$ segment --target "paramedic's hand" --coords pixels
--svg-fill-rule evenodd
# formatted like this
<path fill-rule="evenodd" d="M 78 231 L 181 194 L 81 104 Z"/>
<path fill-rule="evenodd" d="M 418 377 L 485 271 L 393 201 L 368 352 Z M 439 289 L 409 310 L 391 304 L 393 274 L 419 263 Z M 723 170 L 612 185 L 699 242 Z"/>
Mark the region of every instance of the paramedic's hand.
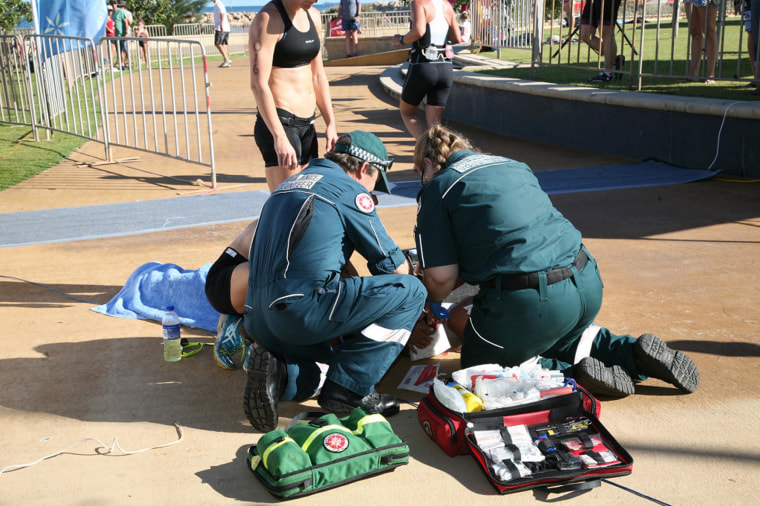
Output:
<path fill-rule="evenodd" d="M 438 323 L 436 318 L 427 311 L 423 311 L 423 312 L 412 330 L 409 340 L 407 344 L 412 351 L 417 352 L 431 345 L 433 341 L 432 335 L 436 330 Z"/>

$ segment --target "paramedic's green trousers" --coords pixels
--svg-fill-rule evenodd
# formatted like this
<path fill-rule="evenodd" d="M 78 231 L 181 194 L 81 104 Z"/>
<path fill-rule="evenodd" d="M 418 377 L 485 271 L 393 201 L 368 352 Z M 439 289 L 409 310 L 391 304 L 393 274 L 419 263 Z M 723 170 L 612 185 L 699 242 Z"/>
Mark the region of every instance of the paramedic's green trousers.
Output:
<path fill-rule="evenodd" d="M 542 367 L 561 370 L 567 377 L 572 377 L 572 364 L 585 356 L 594 356 L 609 366 L 620 365 L 636 378 L 637 373 L 632 354 L 633 337 L 629 335 L 617 336 L 605 328 L 599 328 L 590 347 L 590 352 L 576 357 L 576 350 L 581 337 L 593 322 L 601 307 L 603 286 L 596 262 L 589 253 L 589 260 L 579 273 L 572 265 L 573 277 L 548 285 L 545 273 L 539 273 L 539 287 L 514 290 L 482 287 L 475 297 L 470 318 L 465 328 L 461 360 L 463 368 L 483 364 L 498 363 L 503 366 L 515 366 L 540 354 Z"/>

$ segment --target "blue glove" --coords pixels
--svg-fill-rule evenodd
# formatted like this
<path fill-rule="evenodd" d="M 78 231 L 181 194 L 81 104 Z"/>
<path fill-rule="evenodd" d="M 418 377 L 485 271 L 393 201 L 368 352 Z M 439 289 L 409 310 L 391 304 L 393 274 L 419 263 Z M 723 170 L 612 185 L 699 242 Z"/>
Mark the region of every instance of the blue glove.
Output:
<path fill-rule="evenodd" d="M 427 299 L 433 313 L 437 318 L 442 320 L 449 319 L 450 316 L 447 310 L 443 308 L 441 302 L 437 302 L 431 301 L 429 298 Z"/>

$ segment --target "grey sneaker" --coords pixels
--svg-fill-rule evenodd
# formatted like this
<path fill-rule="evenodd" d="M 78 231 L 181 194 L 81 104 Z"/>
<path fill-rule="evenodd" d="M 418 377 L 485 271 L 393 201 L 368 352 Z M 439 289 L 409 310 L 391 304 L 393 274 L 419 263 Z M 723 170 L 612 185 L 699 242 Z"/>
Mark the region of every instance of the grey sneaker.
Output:
<path fill-rule="evenodd" d="M 699 372 L 693 361 L 683 353 L 672 349 L 662 340 L 651 334 L 644 334 L 637 339 L 633 346 L 634 359 L 639 373 L 666 381 L 683 390 L 690 393 L 695 391 L 699 384 Z"/>
<path fill-rule="evenodd" d="M 607 366 L 598 359 L 591 357 L 586 357 L 574 366 L 574 373 L 576 381 L 594 395 L 609 397 L 623 397 L 635 393 L 635 386 L 633 380 L 629 374 L 619 365 Z"/>
<path fill-rule="evenodd" d="M 231 66 L 231 61 L 227 60 L 228 61 L 224 61 L 220 66 L 222 68 L 227 68 Z"/>

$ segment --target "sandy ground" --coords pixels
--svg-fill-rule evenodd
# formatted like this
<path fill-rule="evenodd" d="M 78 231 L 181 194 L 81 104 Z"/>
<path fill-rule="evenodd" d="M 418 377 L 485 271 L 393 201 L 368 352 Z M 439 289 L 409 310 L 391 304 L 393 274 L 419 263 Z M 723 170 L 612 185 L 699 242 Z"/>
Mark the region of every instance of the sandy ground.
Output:
<path fill-rule="evenodd" d="M 0 504 L 261 504 L 277 502 L 258 485 L 245 466 L 245 451 L 260 437 L 247 422 L 241 405 L 246 376 L 241 370 L 226 372 L 216 366 L 209 349 L 173 365 L 163 362 L 158 323 L 111 318 L 89 310 L 114 296 L 134 269 L 148 261 L 172 262 L 191 270 L 213 260 L 245 224 L 233 223 L 132 236 L 0 249 L 0 427 L 0 467 L 29 463 L 88 440 L 32 467 L 0 475 Z M 619 333 L 655 333 L 696 360 L 703 380 L 697 392 L 687 396 L 654 379 L 640 385 L 635 396 L 603 403 L 601 420 L 635 459 L 633 474 L 610 481 L 671 504 L 754 504 L 760 484 L 758 361 L 760 201 L 756 183 L 713 179 L 692 184 L 552 196 L 556 205 L 582 232 L 588 247 L 598 260 L 605 283 L 605 302 L 597 321 Z M 556 500 L 531 491 L 500 498 L 469 457 L 448 458 L 420 429 L 413 406 L 407 404 L 391 423 L 412 449 L 411 463 L 393 472 L 292 502 L 300 504 L 524 504 Z M 208 178 L 202 168 L 141 153 L 130 163 L 92 167 L 68 161 L 0 194 L 0 212 L 181 197 L 205 190 L 188 182 Z M 247 62 L 237 60 L 231 69 L 210 68 L 219 192 L 265 189 L 263 164 L 252 138 L 255 105 L 247 84 Z M 378 83 L 381 67 L 338 67 L 328 69 L 339 132 L 362 128 L 380 135 L 397 161 L 390 175 L 392 182 L 415 179 L 411 166 L 412 140 L 403 127 L 395 104 Z M 480 149 L 528 162 L 536 171 L 619 163 L 628 160 L 498 136 L 456 124 Z M 563 497 L 568 504 L 644 504 L 647 500 L 607 483 L 584 495 Z M 380 209 L 380 215 L 400 247 L 411 247 L 415 207 Z M 417 402 L 420 395 L 395 389 L 411 364 L 402 356 L 377 388 Z M 175 422 L 182 426 L 180 443 L 131 455 L 102 450 L 117 441 L 127 452 L 177 441 Z M 298 412 L 317 403 L 281 403 L 281 427 Z M 92 160 L 102 155 L 102 147 L 88 142 L 71 160 Z M 458 369 L 458 355 L 451 353 L 425 362 L 440 362 L 443 371 Z M 209 342 L 214 338 L 193 329 L 182 329 L 186 337 Z"/>

